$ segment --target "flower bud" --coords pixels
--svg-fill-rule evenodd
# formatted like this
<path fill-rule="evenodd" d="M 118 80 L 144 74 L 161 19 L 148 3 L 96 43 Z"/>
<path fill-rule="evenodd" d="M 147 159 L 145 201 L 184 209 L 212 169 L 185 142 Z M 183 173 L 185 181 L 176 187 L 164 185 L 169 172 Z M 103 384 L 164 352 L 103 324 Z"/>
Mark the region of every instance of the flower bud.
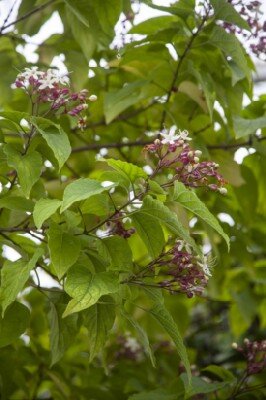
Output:
<path fill-rule="evenodd" d="M 196 156 L 199 157 L 202 155 L 202 151 L 198 150 L 196 150 L 195 153 Z"/>
<path fill-rule="evenodd" d="M 238 347 L 238 344 L 235 342 L 232 343 L 232 348 L 235 349 L 239 348 Z"/>
<path fill-rule="evenodd" d="M 227 189 L 223 187 L 218 189 L 221 194 L 226 195 L 227 193 Z"/>
<path fill-rule="evenodd" d="M 195 163 L 199 163 L 199 157 L 194 157 L 194 161 Z"/>
<path fill-rule="evenodd" d="M 92 95 L 87 99 L 90 99 L 88 100 L 92 102 L 97 101 L 97 96 L 96 95 Z"/>

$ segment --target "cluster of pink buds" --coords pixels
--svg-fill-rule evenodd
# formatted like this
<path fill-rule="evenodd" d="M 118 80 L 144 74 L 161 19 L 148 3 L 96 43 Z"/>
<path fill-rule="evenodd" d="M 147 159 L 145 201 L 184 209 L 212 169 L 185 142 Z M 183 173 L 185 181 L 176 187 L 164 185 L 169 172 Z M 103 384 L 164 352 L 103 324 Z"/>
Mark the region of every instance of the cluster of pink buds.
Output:
<path fill-rule="evenodd" d="M 79 92 L 72 92 L 68 86 L 69 80 L 67 75 L 60 75 L 56 70 L 50 69 L 46 71 L 39 71 L 37 67 L 32 67 L 30 68 L 25 68 L 24 72 L 19 73 L 12 87 L 13 88 L 20 88 L 24 89 L 31 99 L 33 105 L 37 104 L 37 105 L 49 103 L 49 109 L 44 113 L 46 114 L 50 111 L 55 113 L 59 111 L 63 114 L 67 114 L 78 118 L 78 125 L 82 130 L 86 125 L 86 115 L 85 117 L 84 112 L 88 107 L 87 101 L 96 101 L 97 97 L 94 95 L 88 96 L 88 92 L 85 88 Z"/>
<path fill-rule="evenodd" d="M 200 162 L 200 158 L 203 153 L 199 150 L 193 150 L 187 142 L 191 140 L 188 136 L 188 131 L 179 131 L 176 134 L 176 127 L 172 127 L 169 131 L 164 130 L 160 133 L 161 139 L 157 139 L 151 144 L 146 146 L 146 151 L 153 153 L 158 160 L 158 163 L 154 173 L 158 173 L 164 168 L 172 168 L 174 172 L 174 176 L 168 184 L 168 186 L 172 185 L 174 181 L 179 181 L 192 188 L 207 187 L 211 190 L 219 192 L 226 195 L 227 191 L 224 185 L 226 183 L 222 176 L 217 171 L 219 166 L 217 163 L 210 161 L 206 161 Z"/>
<path fill-rule="evenodd" d="M 139 342 L 132 336 L 128 333 L 128 332 L 124 335 L 119 336 L 117 340 L 119 347 L 118 351 L 116 353 L 116 358 L 119 359 L 128 359 L 134 361 L 141 361 L 143 358 L 143 349 Z"/>
<path fill-rule="evenodd" d="M 208 280 L 211 275 L 206 256 L 204 256 L 202 260 L 200 257 L 193 253 L 191 246 L 182 240 L 178 240 L 172 249 L 161 255 L 148 266 L 149 270 L 154 272 L 158 269 L 158 274 L 157 276 L 160 280 L 163 276 L 163 280 L 159 281 L 159 286 L 172 292 L 176 292 L 185 293 L 189 299 L 195 295 L 201 295 L 206 287 Z"/>
<path fill-rule="evenodd" d="M 244 45 L 248 45 L 250 50 L 257 56 L 265 60 L 266 58 L 266 21 L 259 17 L 264 13 L 260 9 L 262 3 L 261 1 L 241 0 L 227 0 L 232 4 L 243 19 L 247 21 L 247 22 L 250 27 L 251 32 L 246 31 L 238 27 L 233 24 L 227 22 L 223 22 L 223 26 L 227 32 L 238 35 L 240 40 L 244 38 Z"/>
<path fill-rule="evenodd" d="M 107 225 L 109 228 L 108 234 L 118 235 L 124 238 L 128 238 L 133 234 L 135 233 L 135 228 L 131 227 L 133 228 L 126 229 L 124 226 L 123 218 L 125 218 L 125 214 L 124 216 L 122 212 L 117 212 L 111 220 L 107 222 Z"/>
<path fill-rule="evenodd" d="M 246 338 L 243 343 L 243 346 L 240 346 L 236 343 L 232 343 L 232 347 L 244 356 L 246 360 L 247 364 L 246 372 L 248 376 L 251 375 L 257 374 L 263 371 L 266 367 L 266 339 L 260 342 L 256 341 L 253 342 Z"/>

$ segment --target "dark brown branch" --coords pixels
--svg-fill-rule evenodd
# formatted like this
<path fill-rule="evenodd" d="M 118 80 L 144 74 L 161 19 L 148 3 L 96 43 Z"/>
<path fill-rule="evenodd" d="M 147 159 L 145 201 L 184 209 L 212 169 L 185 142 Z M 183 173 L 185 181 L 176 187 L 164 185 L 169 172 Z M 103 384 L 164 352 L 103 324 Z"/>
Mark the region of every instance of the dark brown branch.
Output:
<path fill-rule="evenodd" d="M 44 9 L 48 6 L 55 2 L 57 0 L 49 0 L 49 1 L 35 8 L 22 16 L 11 22 L 6 25 L 3 25 L 0 30 L 0 34 L 2 34 L 2 32 L 11 26 L 16 24 L 28 18 L 32 15 Z"/>
<path fill-rule="evenodd" d="M 73 149 L 71 153 L 77 153 L 85 151 L 94 150 L 99 150 L 103 148 L 108 148 L 106 149 L 114 148 L 133 147 L 145 146 L 149 144 L 153 143 L 154 140 L 137 140 L 135 141 L 128 142 L 108 143 L 94 143 L 83 146 L 78 147 Z M 212 150 L 218 149 L 225 150 L 243 147 L 251 147 L 253 143 L 249 141 L 244 142 L 228 144 L 207 145 L 207 149 Z M 266 136 L 262 136 L 264 137 L 256 138 L 256 141 L 260 142 L 266 140 Z"/>
<path fill-rule="evenodd" d="M 203 18 L 195 33 L 193 33 L 184 51 L 180 57 L 178 61 L 178 64 L 175 72 L 173 78 L 171 85 L 168 91 L 166 101 L 164 104 L 168 103 L 171 97 L 172 92 L 176 91 L 175 90 L 175 85 L 177 78 L 178 78 L 181 67 L 185 59 L 187 54 L 191 48 L 194 41 L 198 35 L 201 31 L 208 17 L 208 11 L 205 16 Z M 163 110 L 160 126 L 160 130 L 164 129 L 164 124 L 166 117 L 166 113 L 167 115 L 166 109 Z"/>

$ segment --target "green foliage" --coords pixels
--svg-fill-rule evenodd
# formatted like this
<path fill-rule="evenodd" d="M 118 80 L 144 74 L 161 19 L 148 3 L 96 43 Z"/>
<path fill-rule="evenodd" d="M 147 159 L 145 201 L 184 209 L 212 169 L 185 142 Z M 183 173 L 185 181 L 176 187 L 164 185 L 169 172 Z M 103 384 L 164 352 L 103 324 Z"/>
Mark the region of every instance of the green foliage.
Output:
<path fill-rule="evenodd" d="M 169 5 L 149 0 L 140 1 L 141 9 L 158 11 L 159 15 L 136 24 L 137 4 L 128 0 L 93 0 L 70 1 L 21 0 L 17 17 L 9 16 L 0 25 L 0 241 L 2 250 L 0 257 L 0 399 L 109 400 L 178 400 L 200 398 L 215 400 L 265 398 L 265 370 L 253 375 L 247 372 L 251 362 L 240 348 L 232 349 L 232 342 L 242 343 L 245 337 L 258 343 L 265 338 L 266 257 L 265 253 L 266 197 L 265 169 L 266 95 L 254 97 L 252 79 L 254 66 L 241 36 L 229 33 L 229 24 L 249 35 L 250 25 L 228 0 L 203 0 L 203 6 L 192 0 L 178 0 Z M 64 34 L 53 34 L 36 47 L 38 70 L 24 70 L 33 67 L 22 50 L 44 26 L 55 11 L 62 22 Z M 69 83 L 65 83 L 65 76 L 49 69 L 55 56 L 60 56 L 68 72 Z M 247 147 L 248 154 L 239 165 L 235 160 L 237 149 Z M 251 101 L 244 108 L 242 100 L 247 98 Z M 123 32 L 116 34 L 118 23 Z"/>

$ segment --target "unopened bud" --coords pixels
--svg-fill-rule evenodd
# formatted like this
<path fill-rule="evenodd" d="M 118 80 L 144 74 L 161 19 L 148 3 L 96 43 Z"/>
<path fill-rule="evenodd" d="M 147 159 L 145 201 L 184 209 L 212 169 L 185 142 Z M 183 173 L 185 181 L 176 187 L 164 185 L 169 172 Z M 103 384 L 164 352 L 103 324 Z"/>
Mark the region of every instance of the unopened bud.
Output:
<path fill-rule="evenodd" d="M 160 145 L 161 143 L 162 142 L 158 139 L 155 139 L 154 144 L 156 145 Z"/>
<path fill-rule="evenodd" d="M 246 345 L 250 343 L 249 339 L 247 338 L 244 339 L 244 344 L 246 344 Z"/>
<path fill-rule="evenodd" d="M 235 349 L 239 348 L 238 347 L 238 344 L 235 342 L 232 343 L 232 348 Z"/>
<path fill-rule="evenodd" d="M 87 99 L 90 99 L 88 100 L 92 102 L 97 101 L 97 99 L 98 99 L 96 95 L 92 95 Z"/>
<path fill-rule="evenodd" d="M 194 161 L 195 163 L 199 163 L 199 157 L 194 157 Z"/>
<path fill-rule="evenodd" d="M 222 188 L 217 189 L 219 190 L 219 191 L 222 195 L 226 195 L 227 193 L 227 189 L 222 187 Z"/>
<path fill-rule="evenodd" d="M 88 105 L 89 104 L 86 103 L 82 104 L 82 108 L 85 109 L 89 108 L 88 107 Z"/>
<path fill-rule="evenodd" d="M 189 151 L 188 153 L 188 157 L 191 158 L 194 156 L 194 152 L 193 151 Z"/>
<path fill-rule="evenodd" d="M 202 151 L 198 150 L 196 150 L 195 153 L 196 156 L 199 157 L 202 155 Z"/>

